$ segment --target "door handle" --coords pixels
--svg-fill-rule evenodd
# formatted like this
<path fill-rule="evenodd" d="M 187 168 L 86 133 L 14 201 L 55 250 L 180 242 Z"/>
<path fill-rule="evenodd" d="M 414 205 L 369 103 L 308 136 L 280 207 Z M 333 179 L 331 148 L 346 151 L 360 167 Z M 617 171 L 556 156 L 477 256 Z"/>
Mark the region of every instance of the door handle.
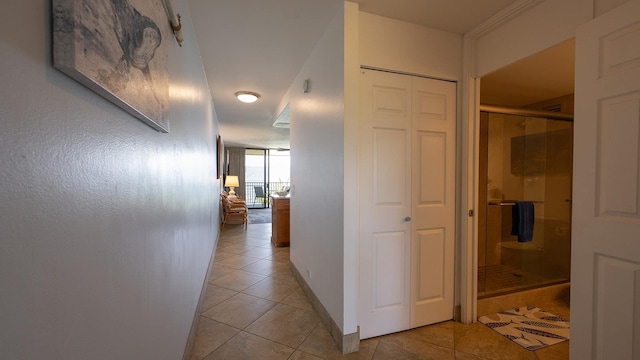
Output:
<path fill-rule="evenodd" d="M 408 216 L 404 218 L 405 223 L 406 222 L 410 222 L 411 221 L 411 217 L 408 217 Z"/>

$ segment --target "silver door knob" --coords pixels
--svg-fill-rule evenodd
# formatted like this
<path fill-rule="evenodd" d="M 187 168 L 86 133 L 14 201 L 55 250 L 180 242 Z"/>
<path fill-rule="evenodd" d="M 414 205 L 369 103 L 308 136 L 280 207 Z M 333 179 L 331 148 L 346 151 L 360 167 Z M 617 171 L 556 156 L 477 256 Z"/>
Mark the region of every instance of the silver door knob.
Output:
<path fill-rule="evenodd" d="M 411 221 L 411 217 L 405 217 L 404 220 L 406 222 L 410 222 Z"/>

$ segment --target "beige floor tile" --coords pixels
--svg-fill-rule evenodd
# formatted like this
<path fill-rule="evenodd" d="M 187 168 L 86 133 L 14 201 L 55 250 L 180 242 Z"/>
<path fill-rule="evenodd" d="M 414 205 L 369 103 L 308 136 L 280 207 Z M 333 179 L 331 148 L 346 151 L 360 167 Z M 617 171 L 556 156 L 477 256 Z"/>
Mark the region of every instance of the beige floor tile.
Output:
<path fill-rule="evenodd" d="M 539 360 L 568 360 L 570 353 L 570 341 L 563 341 L 565 342 L 558 343 L 536 351 L 536 356 L 537 354 Z"/>
<path fill-rule="evenodd" d="M 254 236 L 250 237 L 248 237 L 245 241 L 246 244 L 253 246 L 262 246 L 268 244 L 270 244 L 270 238 L 266 237 Z"/>
<path fill-rule="evenodd" d="M 529 351 L 517 344 L 507 339 L 493 330 L 480 323 L 468 324 L 454 323 L 455 350 L 458 351 L 494 360 L 538 360 L 535 352 Z"/>
<path fill-rule="evenodd" d="M 271 233 L 270 228 L 268 232 L 262 231 L 251 231 L 251 232 L 247 234 L 246 239 L 249 240 L 258 240 L 262 242 L 263 243 L 267 243 L 271 241 Z"/>
<path fill-rule="evenodd" d="M 271 301 L 240 293 L 207 310 L 201 315 L 211 319 L 234 327 L 239 329 L 243 329 L 255 321 L 262 316 L 273 307 L 277 304 Z"/>
<path fill-rule="evenodd" d="M 425 342 L 454 350 L 454 325 L 453 321 L 448 321 L 442 323 L 426 326 L 390 335 L 390 337 L 400 337 Z"/>
<path fill-rule="evenodd" d="M 556 300 L 558 301 L 547 302 L 549 303 L 540 304 L 538 307 L 546 312 L 548 312 L 558 316 L 562 317 L 566 320 L 570 320 L 570 307 L 566 300 Z"/>
<path fill-rule="evenodd" d="M 297 349 L 324 359 L 331 360 L 345 359 L 350 360 L 370 360 L 374 355 L 374 353 L 379 342 L 379 338 L 367 339 L 360 342 L 359 350 L 360 351 L 344 355 L 340 351 L 328 331 L 320 323 Z"/>
<path fill-rule="evenodd" d="M 239 332 L 239 330 L 213 320 L 201 316 L 198 325 L 194 345 L 191 354 L 191 360 L 201 360 Z"/>
<path fill-rule="evenodd" d="M 244 330 L 251 333 L 279 343 L 285 345 L 296 348 L 301 344 L 312 330 L 316 327 L 320 320 L 315 312 L 304 310 L 283 304 L 278 304 L 249 326 Z"/>
<path fill-rule="evenodd" d="M 271 257 L 272 260 L 275 261 L 286 263 L 288 264 L 290 260 L 290 256 L 289 251 L 278 251 L 280 252 L 275 252 Z"/>
<path fill-rule="evenodd" d="M 262 231 L 265 232 L 265 231 L 270 233 L 271 231 L 272 224 L 270 223 L 261 223 L 257 224 L 252 224 L 252 225 L 249 230 L 249 231 L 254 232 L 258 232 Z"/>
<path fill-rule="evenodd" d="M 214 257 L 214 262 L 217 262 L 224 259 L 235 256 L 236 254 L 230 252 L 226 252 L 222 250 L 216 250 Z"/>
<path fill-rule="evenodd" d="M 301 350 L 296 350 L 293 354 L 288 360 L 322 360 L 324 359 L 319 357 L 300 351 Z"/>
<path fill-rule="evenodd" d="M 241 254 L 256 247 L 257 246 L 251 245 L 249 245 L 244 242 L 240 242 L 238 243 L 226 244 L 222 244 L 217 247 L 221 251 L 237 254 Z"/>
<path fill-rule="evenodd" d="M 569 342 L 564 342 L 533 352 L 528 351 L 481 324 L 464 325 L 459 323 L 446 322 L 361 341 L 359 352 L 342 355 L 329 333 L 320 322 L 309 301 L 297 283 L 290 269 L 290 247 L 275 248 L 270 244 L 271 224 L 251 224 L 246 230 L 240 225 L 227 225 L 221 234 L 203 305 L 203 311 L 196 338 L 192 359 L 245 359 L 289 359 L 293 360 L 342 359 L 370 360 L 375 359 L 516 360 L 564 360 L 569 358 Z M 533 304 L 544 310 L 568 319 L 570 311 L 568 301 Z"/>
<path fill-rule="evenodd" d="M 359 346 L 359 351 L 352 356 L 352 354 L 343 355 L 343 358 L 348 359 L 356 360 L 372 359 L 375 352 L 379 344 L 379 340 L 380 339 L 376 338 L 361 340 Z"/>
<path fill-rule="evenodd" d="M 253 230 L 252 228 L 251 230 L 247 232 L 246 237 L 252 239 L 257 239 L 262 240 L 266 242 L 271 240 L 271 227 L 264 229 Z"/>
<path fill-rule="evenodd" d="M 417 359 L 440 360 L 455 360 L 455 354 L 453 349 L 430 344 L 426 342 L 412 338 L 401 336 L 390 336 L 381 338 L 373 357 L 374 360 L 399 359 Z"/>
<path fill-rule="evenodd" d="M 276 248 L 270 243 L 268 244 L 261 245 L 258 247 L 267 248 L 278 249 L 280 248 Z"/>
<path fill-rule="evenodd" d="M 468 354 L 463 352 L 457 351 L 455 351 L 455 360 L 493 360 L 490 358 L 483 358 L 472 354 Z"/>
<path fill-rule="evenodd" d="M 236 271 L 236 269 L 225 267 L 214 263 L 214 264 L 211 271 L 209 279 L 209 283 L 224 276 L 228 275 Z"/>
<path fill-rule="evenodd" d="M 261 259 L 242 268 L 242 270 L 262 275 L 269 276 L 275 272 L 276 264 L 280 264 L 281 267 L 283 264 L 271 260 Z"/>
<path fill-rule="evenodd" d="M 242 270 L 267 276 L 271 276 L 273 274 L 277 272 L 290 272 L 288 264 L 270 260 L 262 259 L 246 266 L 242 268 Z"/>
<path fill-rule="evenodd" d="M 295 290 L 300 288 L 297 282 L 289 280 L 285 280 L 271 277 L 268 277 L 244 290 L 243 293 L 255 296 L 269 300 L 279 302 L 292 293 Z"/>
<path fill-rule="evenodd" d="M 236 270 L 231 273 L 211 281 L 209 281 L 209 284 L 237 291 L 242 291 L 249 287 L 266 278 L 266 276 L 250 273 L 240 270 Z"/>
<path fill-rule="evenodd" d="M 226 231 L 226 227 L 225 229 L 221 235 L 219 242 L 219 244 L 228 243 L 243 243 L 246 236 L 246 232 L 243 231 L 241 232 L 238 231 L 230 233 Z"/>
<path fill-rule="evenodd" d="M 274 277 L 287 280 L 296 281 L 297 281 L 291 270 L 287 268 L 286 270 L 276 270 L 273 274 L 272 272 L 271 276 Z"/>
<path fill-rule="evenodd" d="M 281 301 L 281 303 L 296 307 L 302 309 L 306 310 L 313 311 L 313 307 L 311 303 L 308 299 L 303 290 L 299 286 L 295 290 Z"/>
<path fill-rule="evenodd" d="M 212 307 L 237 294 L 238 292 L 231 290 L 208 284 L 206 288 L 206 292 L 205 297 L 203 301 L 201 312 L 205 312 Z"/>
<path fill-rule="evenodd" d="M 253 226 L 248 230 L 248 234 L 252 236 L 256 235 L 260 235 L 269 237 L 271 236 L 272 224 L 270 223 L 264 223 L 260 224 L 252 224 Z"/>
<path fill-rule="evenodd" d="M 243 255 L 244 254 L 241 254 L 218 261 L 217 264 L 219 265 L 236 269 L 240 269 L 248 265 L 261 260 L 261 259 Z"/>
<path fill-rule="evenodd" d="M 258 359 L 267 360 L 286 360 L 293 354 L 294 349 L 262 338 L 245 332 L 240 332 L 204 359 L 209 360 L 254 360 Z"/>
<path fill-rule="evenodd" d="M 230 234 L 226 234 L 226 231 L 221 237 L 219 241 L 219 245 L 225 246 L 230 244 L 234 244 L 243 243 L 246 237 L 246 233 Z"/>
<path fill-rule="evenodd" d="M 274 252 L 272 248 L 257 247 L 252 249 L 245 252 L 244 255 L 245 255 L 262 259 L 269 258 L 271 257 Z"/>

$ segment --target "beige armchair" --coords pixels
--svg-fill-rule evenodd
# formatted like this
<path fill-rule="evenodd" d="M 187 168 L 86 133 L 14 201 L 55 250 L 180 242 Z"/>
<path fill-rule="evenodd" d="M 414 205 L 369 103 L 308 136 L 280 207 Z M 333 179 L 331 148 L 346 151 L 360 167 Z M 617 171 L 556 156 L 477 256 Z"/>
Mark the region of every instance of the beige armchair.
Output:
<path fill-rule="evenodd" d="M 244 225 L 245 229 L 248 224 L 248 209 L 245 202 L 239 196 L 232 202 L 224 192 L 221 196 L 221 201 L 224 213 L 224 217 L 221 226 L 221 231 L 227 223 L 227 222 L 232 221 L 241 221 Z"/>

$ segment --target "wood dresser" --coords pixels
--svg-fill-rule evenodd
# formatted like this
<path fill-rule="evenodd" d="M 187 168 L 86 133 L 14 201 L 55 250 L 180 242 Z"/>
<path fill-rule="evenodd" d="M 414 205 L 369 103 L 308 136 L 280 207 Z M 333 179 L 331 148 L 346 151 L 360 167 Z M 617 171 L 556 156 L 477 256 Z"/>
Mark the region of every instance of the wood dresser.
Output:
<path fill-rule="evenodd" d="M 289 246 L 290 242 L 290 198 L 287 196 L 283 197 L 275 195 L 271 195 L 272 217 L 272 235 L 271 240 L 274 246 L 278 247 Z"/>

